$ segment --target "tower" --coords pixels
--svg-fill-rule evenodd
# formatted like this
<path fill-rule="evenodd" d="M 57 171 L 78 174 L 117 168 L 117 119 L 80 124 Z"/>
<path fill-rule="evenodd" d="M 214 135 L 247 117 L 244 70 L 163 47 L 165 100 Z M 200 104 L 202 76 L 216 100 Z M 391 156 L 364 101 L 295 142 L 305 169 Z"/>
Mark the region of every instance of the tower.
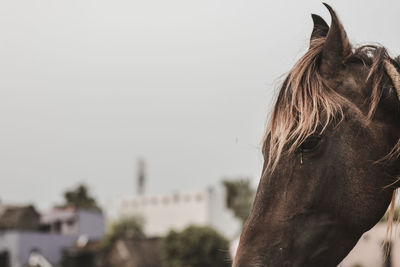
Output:
<path fill-rule="evenodd" d="M 145 184 L 145 162 L 143 159 L 139 159 L 138 161 L 137 184 L 137 195 L 142 195 L 144 194 Z"/>

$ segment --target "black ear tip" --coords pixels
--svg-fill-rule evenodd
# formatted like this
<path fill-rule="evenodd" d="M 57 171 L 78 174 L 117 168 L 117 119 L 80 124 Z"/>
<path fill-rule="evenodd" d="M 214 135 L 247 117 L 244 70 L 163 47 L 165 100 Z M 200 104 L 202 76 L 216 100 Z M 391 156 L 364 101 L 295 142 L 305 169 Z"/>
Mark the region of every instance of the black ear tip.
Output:
<path fill-rule="evenodd" d="M 322 2 L 323 6 L 324 4 L 328 9 L 331 8 L 330 5 L 325 2 Z"/>
<path fill-rule="evenodd" d="M 322 31 L 327 33 L 328 29 L 329 31 L 329 26 L 321 16 L 315 14 L 311 14 L 314 26 L 314 30 L 317 29 L 322 30 Z"/>
<path fill-rule="evenodd" d="M 316 14 L 311 14 L 313 22 L 315 23 L 313 24 L 318 24 L 322 22 L 325 22 L 323 18 L 320 16 Z"/>
<path fill-rule="evenodd" d="M 328 4 L 324 2 L 321 3 L 328 9 L 330 13 L 334 12 L 333 8 Z"/>

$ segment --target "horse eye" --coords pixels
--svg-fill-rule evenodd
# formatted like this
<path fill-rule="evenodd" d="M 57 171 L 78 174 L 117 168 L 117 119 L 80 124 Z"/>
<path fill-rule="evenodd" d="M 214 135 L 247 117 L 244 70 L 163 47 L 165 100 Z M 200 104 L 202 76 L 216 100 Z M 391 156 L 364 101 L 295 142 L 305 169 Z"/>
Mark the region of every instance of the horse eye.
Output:
<path fill-rule="evenodd" d="M 310 136 L 305 140 L 304 141 L 299 147 L 299 151 L 302 152 L 309 152 L 315 149 L 319 144 L 321 140 L 321 137 L 319 136 L 313 135 L 311 136 Z"/>

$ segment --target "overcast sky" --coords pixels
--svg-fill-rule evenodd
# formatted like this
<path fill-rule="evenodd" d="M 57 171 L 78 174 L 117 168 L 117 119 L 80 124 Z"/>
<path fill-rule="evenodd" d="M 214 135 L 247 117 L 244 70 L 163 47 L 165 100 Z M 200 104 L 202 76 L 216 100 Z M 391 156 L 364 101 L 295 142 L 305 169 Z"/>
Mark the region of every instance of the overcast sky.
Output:
<path fill-rule="evenodd" d="M 257 184 L 263 161 L 260 151 L 260 143 L 276 89 L 281 79 L 307 47 L 312 25 L 310 13 L 319 13 L 330 23 L 329 14 L 320 1 L 154 0 L 92 0 L 70 0 L 66 1 L 38 0 L 3 1 L 0 5 L 0 198 L 4 203 L 21 204 L 32 202 L 43 209 L 61 201 L 61 192 L 82 182 L 86 182 L 101 203 L 105 204 L 123 195 L 133 194 L 137 159 L 142 156 L 147 162 L 148 181 L 146 189 L 147 193 L 165 193 L 177 190 L 194 190 L 217 184 L 222 177 L 249 176 Z M 378 42 L 386 46 L 395 55 L 400 52 L 399 1 L 342 1 L 330 1 L 338 13 L 353 43 Z"/>

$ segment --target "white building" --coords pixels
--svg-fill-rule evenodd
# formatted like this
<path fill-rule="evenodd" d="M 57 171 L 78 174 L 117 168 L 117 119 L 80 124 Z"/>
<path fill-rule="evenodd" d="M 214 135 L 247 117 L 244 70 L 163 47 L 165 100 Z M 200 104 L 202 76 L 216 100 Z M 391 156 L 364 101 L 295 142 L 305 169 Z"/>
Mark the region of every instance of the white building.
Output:
<path fill-rule="evenodd" d="M 340 267 L 351 267 L 355 266 L 366 267 L 389 266 L 396 267 L 400 267 L 400 254 L 398 253 L 400 250 L 400 233 L 398 230 L 399 224 L 394 222 L 393 226 L 391 239 L 387 232 L 387 223 L 378 223 L 369 232 L 364 233 L 356 245 L 339 266 Z M 386 256 L 390 256 L 390 265 L 384 265 Z M 388 250 L 384 244 L 388 242 L 392 243 Z"/>
<path fill-rule="evenodd" d="M 145 234 L 151 237 L 156 236 L 165 236 L 171 229 L 180 230 L 192 224 L 194 225 L 211 226 L 230 240 L 234 238 L 240 233 L 241 223 L 234 215 L 233 212 L 226 208 L 225 191 L 210 187 L 206 190 L 191 192 L 183 192 L 160 195 L 153 195 L 131 196 L 124 197 L 120 200 L 118 205 L 119 215 L 123 217 L 135 215 L 140 216 L 145 220 Z"/>

